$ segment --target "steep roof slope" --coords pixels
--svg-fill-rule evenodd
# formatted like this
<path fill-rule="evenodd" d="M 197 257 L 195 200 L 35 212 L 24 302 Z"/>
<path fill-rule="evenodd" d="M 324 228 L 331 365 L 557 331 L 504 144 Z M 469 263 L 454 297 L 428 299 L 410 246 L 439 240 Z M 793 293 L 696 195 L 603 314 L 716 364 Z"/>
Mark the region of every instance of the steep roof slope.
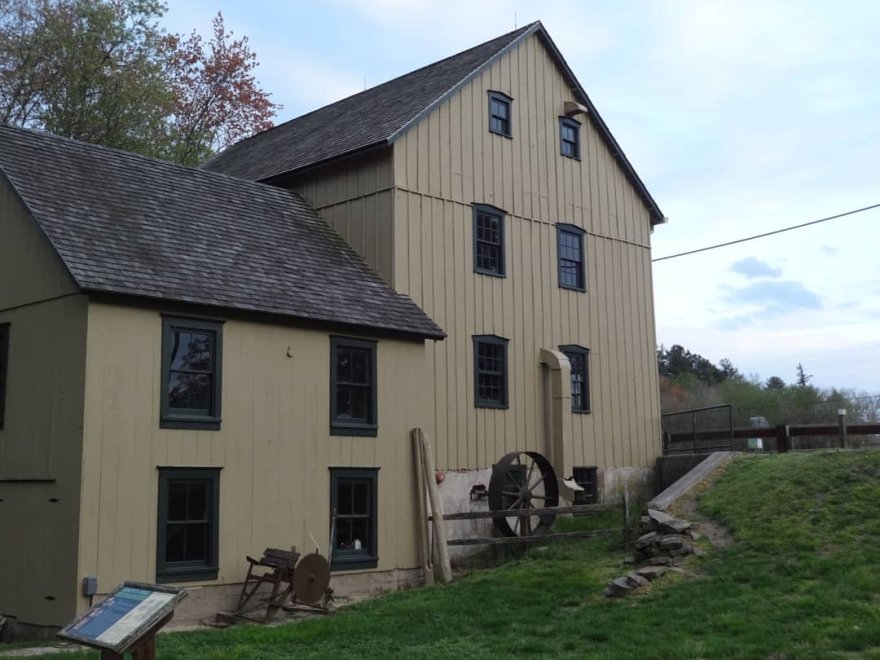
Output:
<path fill-rule="evenodd" d="M 204 168 L 254 180 L 263 180 L 362 149 L 387 143 L 389 139 L 423 112 L 527 31 L 529 25 L 468 50 L 294 119 L 235 144 L 206 163 Z"/>
<path fill-rule="evenodd" d="M 192 303 L 231 309 L 277 314 L 306 320 L 391 331 L 440 339 L 444 332 L 409 298 L 392 290 L 297 194 L 273 187 L 49 135 L 0 125 L 0 171 L 10 182 L 82 290 Z"/>
<path fill-rule="evenodd" d="M 461 88 L 480 72 L 534 33 L 539 37 L 570 86 L 575 99 L 587 107 L 589 118 L 650 211 L 652 225 L 665 222 L 664 216 L 541 23 L 536 22 L 472 48 L 279 125 L 235 144 L 204 164 L 203 168 L 257 181 L 269 181 L 295 171 L 368 149 L 392 144 L 400 135 Z"/>

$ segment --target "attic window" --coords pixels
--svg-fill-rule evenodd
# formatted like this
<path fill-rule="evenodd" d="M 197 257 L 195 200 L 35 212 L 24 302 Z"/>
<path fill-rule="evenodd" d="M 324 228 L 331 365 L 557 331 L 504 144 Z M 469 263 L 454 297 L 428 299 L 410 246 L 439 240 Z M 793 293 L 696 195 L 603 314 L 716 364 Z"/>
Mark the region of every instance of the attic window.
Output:
<path fill-rule="evenodd" d="M 507 137 L 512 137 L 511 124 L 511 108 L 512 98 L 501 92 L 493 91 L 489 91 L 489 131 Z"/>
<path fill-rule="evenodd" d="M 580 160 L 580 123 L 575 120 L 568 117 L 559 117 L 560 137 L 560 147 L 561 155 L 570 158 Z"/>

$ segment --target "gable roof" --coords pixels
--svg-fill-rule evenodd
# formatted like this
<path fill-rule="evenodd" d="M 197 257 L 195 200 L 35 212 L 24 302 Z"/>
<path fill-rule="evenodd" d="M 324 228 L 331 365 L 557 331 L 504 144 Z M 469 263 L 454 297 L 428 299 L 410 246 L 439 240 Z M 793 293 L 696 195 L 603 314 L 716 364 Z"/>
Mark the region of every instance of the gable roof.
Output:
<path fill-rule="evenodd" d="M 117 294 L 285 316 L 304 320 L 394 332 L 430 338 L 443 338 L 444 332 L 409 298 L 392 290 L 298 195 L 275 187 L 41 133 L 0 125 L 0 168 L 83 292 Z"/>
<path fill-rule="evenodd" d="M 630 163 L 542 24 L 538 21 L 457 54 L 274 127 L 235 144 L 206 162 L 203 168 L 249 179 L 268 182 L 296 171 L 373 148 L 391 145 L 403 133 L 459 90 L 483 70 L 533 34 L 537 34 L 570 86 L 576 100 L 587 108 L 589 118 L 649 210 L 652 224 L 665 223 L 665 217 Z"/>

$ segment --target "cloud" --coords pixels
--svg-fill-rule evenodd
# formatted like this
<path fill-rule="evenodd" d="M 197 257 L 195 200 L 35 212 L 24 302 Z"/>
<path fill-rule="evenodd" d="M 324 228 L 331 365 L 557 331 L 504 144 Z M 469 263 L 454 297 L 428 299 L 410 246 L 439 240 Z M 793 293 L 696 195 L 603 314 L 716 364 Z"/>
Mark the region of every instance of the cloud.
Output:
<path fill-rule="evenodd" d="M 827 245 L 820 246 L 820 250 L 824 255 L 828 256 L 832 256 L 836 255 L 840 249 Z"/>
<path fill-rule="evenodd" d="M 754 257 L 749 257 L 736 262 L 731 266 L 730 270 L 740 274 L 748 278 L 757 278 L 762 277 L 777 278 L 782 275 L 781 269 L 771 267 L 769 264 L 761 261 Z"/>
<path fill-rule="evenodd" d="M 799 282 L 785 280 L 783 281 L 760 281 L 741 287 L 723 287 L 724 291 L 723 300 L 730 304 L 736 305 L 739 311 L 749 312 L 754 319 L 774 317 L 787 313 L 805 310 L 819 310 L 824 307 L 819 296 Z M 736 320 L 741 323 L 743 319 L 741 313 Z"/>

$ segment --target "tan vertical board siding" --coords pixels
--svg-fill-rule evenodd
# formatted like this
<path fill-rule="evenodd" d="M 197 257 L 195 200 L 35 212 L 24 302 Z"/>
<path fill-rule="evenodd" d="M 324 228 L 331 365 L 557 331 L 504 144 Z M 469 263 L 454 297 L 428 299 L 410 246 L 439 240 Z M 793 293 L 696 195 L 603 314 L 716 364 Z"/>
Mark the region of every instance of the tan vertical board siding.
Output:
<path fill-rule="evenodd" d="M 86 323 L 86 297 L 76 294 L 76 286 L 40 228 L 5 181 L 0 176 L 0 324 L 10 323 L 10 339 L 4 428 L 0 429 L 0 613 L 16 616 L 22 622 L 46 625 L 63 625 L 75 613 L 76 589 L 76 549 L 81 457 L 81 436 Z"/>
<path fill-rule="evenodd" d="M 592 415 L 572 415 L 576 461 L 603 466 L 648 466 L 659 452 L 659 421 L 650 266 L 649 222 L 647 210 L 589 120 L 581 115 L 581 161 L 560 156 L 558 121 L 564 101 L 572 100 L 568 85 L 536 37 L 532 37 L 479 74 L 430 115 L 400 137 L 393 147 L 395 259 L 396 288 L 413 297 L 450 335 L 443 346 L 428 344 L 437 390 L 434 434 L 438 466 L 445 468 L 489 467 L 505 451 L 544 447 L 541 372 L 537 362 L 537 349 L 577 343 L 591 350 Z M 508 338 L 510 409 L 503 411 L 474 408 L 472 335 L 494 334 Z M 506 277 L 501 279 L 474 273 L 471 203 L 489 203 L 506 210 Z M 560 221 L 586 229 L 587 293 L 558 289 L 556 225 Z M 487 91 L 499 90 L 512 96 L 512 140 L 488 132 Z M 444 204 L 429 203 L 440 193 Z"/>
<path fill-rule="evenodd" d="M 52 248 L 47 238 L 0 173 L 0 265 L 3 275 L 0 279 L 0 311 L 76 292 L 76 287 L 67 270 Z"/>
<path fill-rule="evenodd" d="M 231 583 L 243 580 L 246 554 L 255 555 L 268 546 L 314 550 L 313 536 L 324 554 L 328 552 L 330 517 L 329 467 L 378 467 L 379 570 L 417 567 L 409 429 L 426 425 L 428 408 L 424 385 L 426 368 L 423 342 L 378 339 L 378 438 L 329 436 L 330 332 L 228 319 L 223 326 L 222 384 L 222 428 L 218 431 L 159 429 L 162 318 L 157 311 L 94 303 L 89 307 L 88 360 L 86 367 L 83 475 L 79 545 L 79 577 L 96 574 L 103 593 L 124 580 L 155 581 L 157 517 L 158 467 L 220 467 L 219 580 L 197 583 L 206 585 Z M 83 610 L 88 602 L 81 598 L 77 605 Z"/>
<path fill-rule="evenodd" d="M 76 564 L 77 532 L 81 464 L 82 418 L 87 302 L 84 296 L 76 295 L 0 311 L 0 323 L 11 323 L 5 423 L 0 436 L 0 613 L 15 616 L 22 622 L 45 625 L 61 625 L 74 616 L 78 589 Z M 34 279 L 42 277 L 36 266 L 45 262 L 35 257 L 30 268 L 14 272 L 6 267 L 5 259 L 0 258 L 0 282 L 12 275 L 26 277 L 33 270 Z"/>
<path fill-rule="evenodd" d="M 394 286 L 392 212 L 392 188 L 394 175 L 390 150 L 381 149 L 374 152 L 344 160 L 290 177 L 283 182 L 283 186 L 302 195 L 317 212 L 342 235 L 387 282 Z"/>

